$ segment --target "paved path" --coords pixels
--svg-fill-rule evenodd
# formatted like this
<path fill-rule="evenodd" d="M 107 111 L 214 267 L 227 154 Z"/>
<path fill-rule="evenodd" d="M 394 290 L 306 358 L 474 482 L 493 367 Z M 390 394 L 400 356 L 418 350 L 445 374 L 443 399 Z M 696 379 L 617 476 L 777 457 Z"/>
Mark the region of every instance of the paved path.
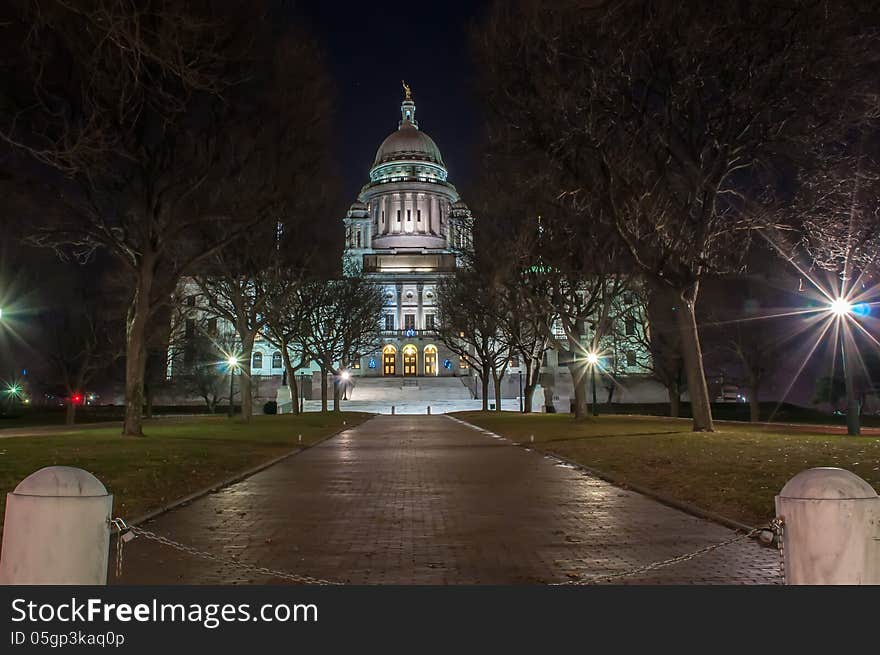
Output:
<path fill-rule="evenodd" d="M 262 566 L 357 584 L 496 584 L 547 583 L 616 572 L 688 552 L 734 536 L 731 531 L 591 477 L 550 459 L 441 416 L 379 416 L 236 484 L 162 516 L 144 527 L 202 549 Z M 122 583 L 227 584 L 283 582 L 177 552 L 139 537 L 126 545 Z M 778 554 L 747 540 L 661 570 L 619 581 L 629 583 L 778 583 Z"/>

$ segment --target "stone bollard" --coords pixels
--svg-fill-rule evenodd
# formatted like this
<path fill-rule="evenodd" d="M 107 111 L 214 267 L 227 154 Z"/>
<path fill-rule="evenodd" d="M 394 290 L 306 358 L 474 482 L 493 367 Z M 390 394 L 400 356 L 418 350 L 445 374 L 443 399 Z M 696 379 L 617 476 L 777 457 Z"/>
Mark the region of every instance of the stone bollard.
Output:
<path fill-rule="evenodd" d="M 431 415 L 431 407 L 429 404 L 427 407 L 427 415 Z"/>
<path fill-rule="evenodd" d="M 785 584 L 830 585 L 880 585 L 880 497 L 868 483 L 853 473 L 839 468 L 823 467 L 805 470 L 789 480 L 776 498 L 776 513 L 783 521 L 783 550 L 785 574 Z"/>
<path fill-rule="evenodd" d="M 0 556 L 0 585 L 70 584 L 81 585 L 106 585 L 112 502 L 112 496 L 95 476 L 81 469 L 61 466 L 52 466 L 40 469 L 23 480 L 7 498 Z"/>

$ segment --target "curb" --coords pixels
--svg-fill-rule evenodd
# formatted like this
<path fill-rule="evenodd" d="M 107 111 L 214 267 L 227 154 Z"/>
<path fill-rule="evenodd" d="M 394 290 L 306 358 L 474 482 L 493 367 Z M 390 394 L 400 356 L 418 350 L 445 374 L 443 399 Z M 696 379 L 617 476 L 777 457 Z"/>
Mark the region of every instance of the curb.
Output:
<path fill-rule="evenodd" d="M 535 452 L 568 465 L 589 475 L 607 482 L 619 488 L 636 492 L 663 504 L 679 510 L 696 517 L 714 522 L 737 531 L 751 531 L 755 528 L 725 516 L 668 496 L 637 484 L 626 482 L 612 474 L 589 467 L 554 453 L 536 448 L 534 444 L 520 443 L 476 425 L 455 417 L 447 416 L 452 420 L 497 439 L 506 441 L 512 445 L 531 452 Z"/>
<path fill-rule="evenodd" d="M 274 465 L 284 460 L 316 446 L 356 426 L 346 426 L 334 432 L 323 437 L 312 444 L 300 447 L 231 476 L 188 495 L 177 499 L 157 509 L 153 510 L 126 522 L 129 525 L 136 526 L 154 519 L 161 515 L 221 489 L 241 481 Z M 374 417 L 370 417 L 357 425 L 362 425 Z M 114 526 L 111 532 L 114 536 L 118 531 Z"/>

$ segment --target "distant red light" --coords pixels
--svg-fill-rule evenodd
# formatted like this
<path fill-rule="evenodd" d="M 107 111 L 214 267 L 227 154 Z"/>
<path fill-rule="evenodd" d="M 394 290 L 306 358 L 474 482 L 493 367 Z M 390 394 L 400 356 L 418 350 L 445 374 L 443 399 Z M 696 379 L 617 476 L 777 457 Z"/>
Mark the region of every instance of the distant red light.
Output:
<path fill-rule="evenodd" d="M 74 394 L 71 399 L 73 404 L 82 404 L 83 398 L 84 397 L 80 394 Z"/>

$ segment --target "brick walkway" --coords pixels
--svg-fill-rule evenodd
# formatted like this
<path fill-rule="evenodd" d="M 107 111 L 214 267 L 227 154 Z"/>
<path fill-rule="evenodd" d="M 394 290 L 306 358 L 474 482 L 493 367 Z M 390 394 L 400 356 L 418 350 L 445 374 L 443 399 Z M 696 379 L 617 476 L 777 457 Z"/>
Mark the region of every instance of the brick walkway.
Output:
<path fill-rule="evenodd" d="M 544 457 L 440 416 L 380 416 L 232 486 L 157 518 L 146 528 L 195 547 L 262 566 L 356 584 L 498 584 L 547 583 L 616 572 L 688 552 L 734 536 L 732 531 L 591 477 Z M 778 583 L 778 554 L 747 540 L 621 583 L 709 584 Z M 139 537 L 125 546 L 124 584 L 237 584 L 282 582 L 188 556 Z"/>

